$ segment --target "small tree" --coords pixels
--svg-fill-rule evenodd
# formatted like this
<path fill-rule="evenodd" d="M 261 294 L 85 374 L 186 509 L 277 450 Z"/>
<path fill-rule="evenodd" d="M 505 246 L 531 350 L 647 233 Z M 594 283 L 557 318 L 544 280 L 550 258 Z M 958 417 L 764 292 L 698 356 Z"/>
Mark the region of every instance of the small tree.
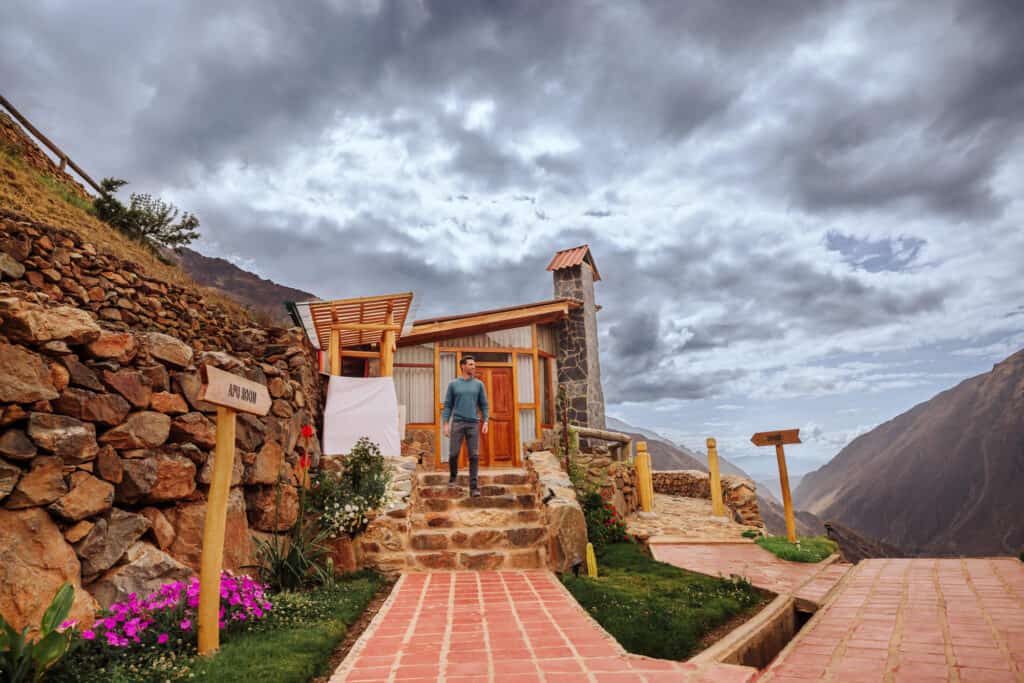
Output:
<path fill-rule="evenodd" d="M 128 182 L 126 180 L 105 177 L 101 183 L 102 194 L 94 203 L 97 216 L 134 239 L 174 249 L 186 245 L 198 238 L 199 219 L 194 215 L 185 211 L 183 215 L 178 208 L 151 195 L 134 193 L 130 197 L 130 204 L 126 207 L 113 195 Z"/>

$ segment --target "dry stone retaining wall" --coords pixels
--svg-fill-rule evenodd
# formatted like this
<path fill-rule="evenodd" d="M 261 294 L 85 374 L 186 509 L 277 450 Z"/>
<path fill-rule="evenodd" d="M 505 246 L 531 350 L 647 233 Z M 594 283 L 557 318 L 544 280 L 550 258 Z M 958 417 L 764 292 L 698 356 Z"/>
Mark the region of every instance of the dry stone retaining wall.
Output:
<path fill-rule="evenodd" d="M 736 521 L 751 526 L 765 527 L 757 504 L 756 485 L 751 480 L 733 475 L 725 475 L 720 478 L 724 504 L 731 510 Z M 674 471 L 656 471 L 652 473 L 654 492 L 683 497 L 711 499 L 710 476 L 707 472 L 696 470 L 676 470 Z"/>

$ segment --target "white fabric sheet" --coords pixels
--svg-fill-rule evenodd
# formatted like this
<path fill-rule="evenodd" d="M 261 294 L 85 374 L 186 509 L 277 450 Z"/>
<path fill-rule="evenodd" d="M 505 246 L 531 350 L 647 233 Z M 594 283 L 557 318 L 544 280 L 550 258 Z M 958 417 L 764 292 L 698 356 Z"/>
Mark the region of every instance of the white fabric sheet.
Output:
<path fill-rule="evenodd" d="M 382 454 L 386 456 L 397 456 L 401 454 L 401 439 L 399 429 L 399 411 L 394 383 L 392 377 L 354 378 L 350 377 L 330 376 L 324 420 L 323 453 L 329 455 L 341 455 L 349 453 L 359 438 L 365 436 L 378 445 Z"/>

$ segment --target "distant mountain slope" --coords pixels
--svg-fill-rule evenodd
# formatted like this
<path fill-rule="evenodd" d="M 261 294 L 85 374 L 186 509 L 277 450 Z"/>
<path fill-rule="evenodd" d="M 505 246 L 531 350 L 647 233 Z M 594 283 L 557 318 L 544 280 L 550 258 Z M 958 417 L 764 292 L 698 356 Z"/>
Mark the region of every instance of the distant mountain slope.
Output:
<path fill-rule="evenodd" d="M 828 520 L 834 520 L 912 552 L 973 555 L 1018 553 L 1024 545 L 1024 516 L 1021 504 L 1024 486 L 1024 350 L 995 365 L 991 371 L 967 380 L 855 439 L 824 467 L 805 475 L 795 494 L 796 505 Z"/>
<path fill-rule="evenodd" d="M 666 437 L 651 430 L 635 426 L 613 416 L 606 416 L 607 429 L 628 433 L 635 439 L 646 440 L 648 444 L 648 450 L 652 455 L 652 465 L 655 470 L 690 469 L 708 470 L 706 453 L 691 450 L 684 445 L 674 443 Z M 721 474 L 731 474 L 751 479 L 750 475 L 719 455 L 719 466 Z M 653 442 L 659 442 L 656 447 Z"/>
<path fill-rule="evenodd" d="M 285 301 L 305 301 L 318 298 L 313 294 L 273 282 L 240 268 L 224 259 L 208 257 L 188 248 L 182 248 L 174 253 L 173 258 L 178 261 L 181 268 L 200 284 L 219 290 L 243 304 L 263 313 L 279 324 L 289 320 L 284 305 Z"/>

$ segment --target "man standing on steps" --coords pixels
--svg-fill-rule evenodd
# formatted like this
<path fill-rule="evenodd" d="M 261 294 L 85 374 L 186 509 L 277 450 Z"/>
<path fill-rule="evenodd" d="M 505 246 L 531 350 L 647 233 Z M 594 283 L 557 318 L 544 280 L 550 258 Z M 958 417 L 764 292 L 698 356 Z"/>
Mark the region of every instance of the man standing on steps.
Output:
<path fill-rule="evenodd" d="M 458 473 L 458 463 L 462 442 L 466 441 L 468 453 L 471 497 L 480 497 L 478 485 L 478 452 L 480 433 L 486 435 L 488 431 L 488 404 L 484 383 L 475 378 L 475 359 L 469 355 L 464 355 L 460 362 L 461 376 L 450 382 L 447 389 L 442 416 L 444 435 L 450 438 L 449 453 L 449 461 L 450 473 L 449 486 L 455 486 Z"/>

